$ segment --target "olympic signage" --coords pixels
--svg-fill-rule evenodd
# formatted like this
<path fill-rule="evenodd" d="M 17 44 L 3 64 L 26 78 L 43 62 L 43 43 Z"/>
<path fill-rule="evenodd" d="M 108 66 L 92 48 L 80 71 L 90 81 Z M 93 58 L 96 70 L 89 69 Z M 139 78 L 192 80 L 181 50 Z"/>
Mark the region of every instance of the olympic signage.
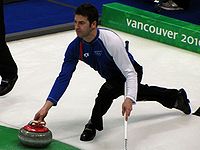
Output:
<path fill-rule="evenodd" d="M 101 24 L 108 27 L 122 31 L 139 36 L 157 41 L 164 43 L 191 51 L 195 52 L 200 53 L 200 26 L 190 23 L 161 15 L 154 13 L 142 10 L 132 7 L 118 3 L 109 3 L 111 4 L 107 4 L 103 5 L 103 10 L 101 20 Z"/>

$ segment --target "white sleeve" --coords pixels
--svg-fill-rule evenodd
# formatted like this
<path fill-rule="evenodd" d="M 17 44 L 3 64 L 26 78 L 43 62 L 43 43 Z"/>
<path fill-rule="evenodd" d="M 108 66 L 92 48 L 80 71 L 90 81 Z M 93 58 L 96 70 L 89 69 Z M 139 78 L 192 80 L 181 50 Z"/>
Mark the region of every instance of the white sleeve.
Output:
<path fill-rule="evenodd" d="M 106 43 L 105 46 L 108 52 L 113 58 L 114 61 L 126 79 L 125 88 L 125 96 L 131 98 L 136 104 L 137 94 L 137 90 L 138 86 L 137 79 L 137 74 L 128 56 L 128 53 L 127 53 L 123 42 L 121 38 L 117 35 L 115 33 L 109 32 L 109 34 L 107 36 L 108 40 L 107 38 L 106 40 L 104 36 L 104 40 L 108 41 L 104 43 Z"/>

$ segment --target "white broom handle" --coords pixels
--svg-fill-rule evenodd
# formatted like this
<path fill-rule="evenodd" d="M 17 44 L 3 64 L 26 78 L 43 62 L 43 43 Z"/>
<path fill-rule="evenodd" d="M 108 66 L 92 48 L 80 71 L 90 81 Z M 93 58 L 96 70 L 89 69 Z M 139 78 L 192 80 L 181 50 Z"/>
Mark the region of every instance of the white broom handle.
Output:
<path fill-rule="evenodd" d="M 126 120 L 124 120 L 124 138 L 127 139 L 127 124 L 128 124 Z"/>
<path fill-rule="evenodd" d="M 126 119 L 126 111 L 124 114 L 124 150 L 127 150 L 127 146 L 128 134 L 127 135 L 128 132 L 127 130 L 128 126 L 127 128 L 128 124 L 128 121 Z M 124 84 L 124 101 L 126 97 L 126 84 Z"/>
<path fill-rule="evenodd" d="M 127 127 L 128 123 L 125 118 L 124 116 L 124 150 L 127 150 L 128 134 L 127 136 L 128 131 L 127 133 Z"/>

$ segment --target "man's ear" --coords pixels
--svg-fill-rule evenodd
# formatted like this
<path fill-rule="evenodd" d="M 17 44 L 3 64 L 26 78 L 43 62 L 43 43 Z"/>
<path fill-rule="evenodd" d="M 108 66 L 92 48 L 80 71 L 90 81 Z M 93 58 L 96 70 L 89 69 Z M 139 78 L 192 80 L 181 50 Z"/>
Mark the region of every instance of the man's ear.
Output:
<path fill-rule="evenodd" d="M 91 23 L 91 28 L 93 28 L 93 29 L 97 27 L 97 23 L 98 22 L 94 21 Z"/>

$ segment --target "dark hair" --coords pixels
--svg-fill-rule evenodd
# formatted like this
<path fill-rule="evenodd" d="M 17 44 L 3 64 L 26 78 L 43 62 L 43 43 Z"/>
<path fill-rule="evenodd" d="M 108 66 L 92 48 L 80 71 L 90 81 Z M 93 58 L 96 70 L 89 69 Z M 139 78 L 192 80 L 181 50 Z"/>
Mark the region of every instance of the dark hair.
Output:
<path fill-rule="evenodd" d="M 98 20 L 99 16 L 98 11 L 95 6 L 91 5 L 93 4 L 86 3 L 81 5 L 76 9 L 75 14 L 77 15 L 81 15 L 87 17 L 87 18 L 90 23 L 90 24 L 95 21 L 96 21 L 98 25 Z"/>

